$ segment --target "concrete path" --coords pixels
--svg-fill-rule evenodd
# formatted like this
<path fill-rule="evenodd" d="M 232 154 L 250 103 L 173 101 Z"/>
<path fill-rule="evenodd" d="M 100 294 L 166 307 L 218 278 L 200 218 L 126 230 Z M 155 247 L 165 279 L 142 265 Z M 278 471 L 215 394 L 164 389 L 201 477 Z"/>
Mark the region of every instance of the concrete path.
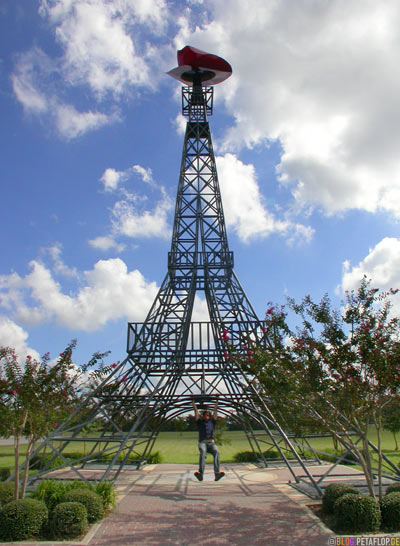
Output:
<path fill-rule="evenodd" d="M 14 437 L 9 437 L 11 438 L 0 438 L 0 446 L 9 445 L 13 445 L 14 443 Z M 23 437 L 21 439 L 21 445 L 27 443 L 27 438 Z"/>
<path fill-rule="evenodd" d="M 111 515 L 92 527 L 87 536 L 82 541 L 62 542 L 64 546 L 83 544 L 91 546 L 118 546 L 133 545 L 138 546 L 173 545 L 190 546 L 195 545 L 270 546 L 328 546 L 334 535 L 322 525 L 306 505 L 316 503 L 287 485 L 289 477 L 286 469 L 259 469 L 251 465 L 221 465 L 227 475 L 219 482 L 213 481 L 212 466 L 208 464 L 204 482 L 198 482 L 193 475 L 196 465 L 150 465 L 139 471 L 125 470 L 117 481 L 118 490 L 121 500 Z M 39 544 L 58 544 L 53 541 Z M 25 546 L 32 543 L 23 542 Z"/>

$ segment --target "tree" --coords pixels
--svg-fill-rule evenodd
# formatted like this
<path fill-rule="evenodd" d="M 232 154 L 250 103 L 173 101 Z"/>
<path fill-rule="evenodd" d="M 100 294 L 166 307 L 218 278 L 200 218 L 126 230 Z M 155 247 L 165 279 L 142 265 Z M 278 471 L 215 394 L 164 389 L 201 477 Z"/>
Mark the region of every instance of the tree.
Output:
<path fill-rule="evenodd" d="M 266 314 L 265 334 L 269 340 L 269 349 L 265 351 L 255 346 L 247 346 L 244 351 L 231 355 L 249 376 L 261 393 L 271 398 L 275 409 L 287 418 L 292 427 L 297 422 L 303 427 L 311 423 L 331 433 L 342 446 L 355 454 L 364 472 L 370 494 L 374 496 L 372 461 L 370 454 L 368 435 L 370 423 L 374 423 L 377 433 L 379 493 L 382 497 L 382 452 L 381 445 L 382 413 L 385 407 L 400 394 L 400 368 L 399 318 L 390 316 L 391 299 L 398 291 L 378 292 L 365 277 L 357 290 L 346 294 L 346 299 L 341 310 L 334 310 L 327 295 L 318 303 L 314 303 L 308 295 L 298 304 L 290 298 L 287 306 L 278 307 L 270 306 Z M 292 311 L 299 322 L 298 328 L 292 329 L 287 324 L 287 311 Z M 354 432 L 361 441 L 360 447 L 354 438 Z"/>
<path fill-rule="evenodd" d="M 178 417 L 173 420 L 173 424 L 174 430 L 180 433 L 180 436 L 182 436 L 182 433 L 187 430 L 188 425 L 186 419 L 183 417 Z"/>
<path fill-rule="evenodd" d="M 40 361 L 35 359 L 28 355 L 22 366 L 14 349 L 7 347 L 0 348 L 0 436 L 7 437 L 13 436 L 15 452 L 14 464 L 15 468 L 15 499 L 24 497 L 29 470 L 29 458 L 37 441 L 52 432 L 73 410 L 79 398 L 85 371 L 90 366 L 94 365 L 108 353 L 95 353 L 89 363 L 79 368 L 71 360 L 76 341 L 72 341 L 58 358 L 55 363 L 50 361 L 49 354 L 45 354 Z M 19 493 L 19 470 L 20 442 L 23 435 L 27 436 L 28 440 L 22 485 Z"/>

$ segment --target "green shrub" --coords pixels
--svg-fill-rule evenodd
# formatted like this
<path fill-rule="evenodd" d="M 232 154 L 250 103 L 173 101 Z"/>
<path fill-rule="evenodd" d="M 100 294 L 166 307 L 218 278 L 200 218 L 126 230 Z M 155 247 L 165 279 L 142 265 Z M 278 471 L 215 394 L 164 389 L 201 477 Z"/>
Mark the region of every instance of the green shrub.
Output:
<path fill-rule="evenodd" d="M 147 456 L 146 461 L 149 464 L 158 464 L 162 462 L 162 456 L 159 451 L 155 452 L 156 453 L 151 453 Z M 113 459 L 116 453 L 109 453 L 93 458 L 98 462 L 108 462 Z M 128 457 L 127 464 L 133 463 L 137 463 L 139 461 L 143 459 L 142 455 L 131 453 Z M 118 456 L 118 461 L 123 461 L 125 457 L 125 453 L 121 452 Z"/>
<path fill-rule="evenodd" d="M 86 456 L 85 455 L 83 452 L 67 452 L 69 453 L 64 453 L 65 458 L 71 461 L 80 459 Z"/>
<path fill-rule="evenodd" d="M 51 514 L 49 521 L 49 533 L 54 538 L 72 538 L 77 537 L 83 534 L 88 524 L 87 511 L 85 507 L 79 502 L 62 502 L 55 507 Z"/>
<path fill-rule="evenodd" d="M 243 451 L 236 453 L 233 458 L 235 462 L 239 463 L 248 462 L 257 462 L 257 457 L 255 453 L 251 451 Z"/>
<path fill-rule="evenodd" d="M 88 489 L 98 494 L 102 499 L 104 509 L 109 509 L 115 506 L 115 501 L 116 497 L 114 485 L 112 482 L 101 482 L 93 484 L 91 483 L 78 480 L 71 481 L 43 480 L 37 485 L 36 489 L 32 493 L 33 498 L 44 501 L 49 510 L 53 510 L 55 506 L 61 502 L 61 497 L 69 491 L 76 489 Z"/>
<path fill-rule="evenodd" d="M 359 461 L 355 453 L 351 452 L 348 452 L 345 457 L 341 462 L 341 464 L 350 465 L 359 464 Z M 339 456 L 343 455 L 343 453 L 339 453 Z"/>
<path fill-rule="evenodd" d="M 9 468 L 1 468 L 0 471 L 0 481 L 4 481 L 10 477 L 11 473 Z"/>
<path fill-rule="evenodd" d="M 49 468 L 53 468 L 65 466 L 66 463 L 63 460 L 63 459 L 57 456 L 53 460 L 53 455 L 40 453 L 33 456 L 30 460 L 30 468 L 42 468 L 49 465 Z"/>
<path fill-rule="evenodd" d="M 337 499 L 343 495 L 350 493 L 358 494 L 358 490 L 354 487 L 347 484 L 341 483 L 330 483 L 326 488 L 323 495 L 322 502 L 322 509 L 325 514 L 332 514 L 334 510 L 334 505 Z"/>
<path fill-rule="evenodd" d="M 330 462 L 334 462 L 333 463 L 337 461 L 337 457 L 341 455 L 340 454 L 339 452 L 332 448 L 325 448 L 324 446 L 322 453 L 317 452 L 319 459 Z"/>
<path fill-rule="evenodd" d="M 265 451 L 263 454 L 266 459 L 279 459 L 281 456 L 278 451 L 274 450 L 267 450 L 269 451 Z"/>
<path fill-rule="evenodd" d="M 47 523 L 48 515 L 48 510 L 43 502 L 32 499 L 18 499 L 10 502 L 2 507 L 0 511 L 0 538 L 4 540 L 22 540 L 39 535 L 43 527 Z"/>
<path fill-rule="evenodd" d="M 102 499 L 104 510 L 108 510 L 116 506 L 116 493 L 115 488 L 113 483 L 108 481 L 102 481 L 104 482 L 99 482 L 94 486 L 94 490 Z"/>
<path fill-rule="evenodd" d="M 396 532 L 400 530 L 400 491 L 399 490 L 388 493 L 387 492 L 381 502 L 381 508 L 382 524 L 385 529 Z"/>
<path fill-rule="evenodd" d="M 49 510 L 54 509 L 56 505 L 60 503 L 63 495 L 69 491 L 76 489 L 88 488 L 93 490 L 93 487 L 90 483 L 78 480 L 65 482 L 56 480 L 43 480 L 38 484 L 36 488 L 32 493 L 32 497 L 44 501 Z"/>
<path fill-rule="evenodd" d="M 158 451 L 154 453 L 149 453 L 151 454 L 147 456 L 147 463 L 150 464 L 160 464 L 162 461 L 162 457 L 159 451 Z"/>
<path fill-rule="evenodd" d="M 375 532 L 379 530 L 381 521 L 380 507 L 376 500 L 371 497 L 363 496 L 358 493 L 348 493 L 338 498 L 334 505 L 334 514 L 337 529 L 343 532 L 353 533 L 364 532 Z"/>
<path fill-rule="evenodd" d="M 76 489 L 66 492 L 61 498 L 61 502 L 79 502 L 84 505 L 87 511 L 87 515 L 89 523 L 91 523 L 100 520 L 104 515 L 104 511 L 102 499 L 100 496 L 93 491 L 86 489 L 80 488 L 82 489 Z"/>
<path fill-rule="evenodd" d="M 14 488 L 15 486 L 14 482 L 0 482 L 0 508 L 4 505 L 10 502 L 14 499 Z"/>
<path fill-rule="evenodd" d="M 68 490 L 68 483 L 60 481 L 52 480 L 43 480 L 38 484 L 36 488 L 32 493 L 32 497 L 36 499 L 44 501 L 50 511 L 54 509 L 57 504 L 59 503 L 62 496 Z"/>
<path fill-rule="evenodd" d="M 396 483 L 394 483 L 389 485 L 386 490 L 385 493 L 385 495 L 391 494 L 393 492 L 399 492 L 400 490 L 400 482 Z"/>

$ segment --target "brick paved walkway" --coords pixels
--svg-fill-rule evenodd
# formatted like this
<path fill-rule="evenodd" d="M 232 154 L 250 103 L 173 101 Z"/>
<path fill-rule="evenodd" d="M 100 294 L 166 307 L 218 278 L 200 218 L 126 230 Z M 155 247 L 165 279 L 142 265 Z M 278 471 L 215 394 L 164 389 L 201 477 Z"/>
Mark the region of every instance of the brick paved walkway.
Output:
<path fill-rule="evenodd" d="M 133 545 L 137 546 L 170 545 L 190 546 L 195 545 L 270 546 L 328 546 L 328 538 L 335 536 L 325 528 L 306 506 L 314 502 L 287 485 L 288 477 L 286 469 L 259 469 L 250 465 L 228 465 L 222 465 L 227 476 L 219 482 L 213 482 L 212 466 L 208 464 L 204 482 L 198 482 L 192 474 L 197 468 L 193 465 L 151 465 L 140 471 L 124 471 L 118 482 L 118 490 L 122 498 L 117 508 L 100 523 L 96 524 L 82 541 L 62 542 L 63 546 L 83 544 L 90 546 L 118 546 Z M 42 543 L 42 545 L 61 544 L 53 542 Z"/>
<path fill-rule="evenodd" d="M 169 465 L 160 465 L 139 478 L 127 490 L 127 494 L 120 504 L 117 512 L 107 525 L 102 526 L 90 542 L 90 546 L 135 544 L 140 545 L 243 545 L 250 546 L 267 545 L 286 546 L 305 545 L 326 546 L 331 535 L 305 507 L 296 503 L 299 494 L 287 486 L 279 483 L 278 471 L 251 469 L 241 465 L 224 465 L 226 477 L 218 483 L 214 483 L 211 471 L 200 484 L 193 477 L 194 466 L 184 464 L 174 468 Z"/>

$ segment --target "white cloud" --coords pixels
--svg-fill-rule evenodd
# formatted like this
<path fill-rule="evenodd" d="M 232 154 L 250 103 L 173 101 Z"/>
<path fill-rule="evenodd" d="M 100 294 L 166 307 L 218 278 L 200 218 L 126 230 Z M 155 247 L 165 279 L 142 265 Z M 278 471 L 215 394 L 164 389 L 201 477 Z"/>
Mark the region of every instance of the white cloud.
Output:
<path fill-rule="evenodd" d="M 343 273 L 341 286 L 338 288 L 338 292 L 348 290 L 357 290 L 364 275 L 371 280 L 371 286 L 386 291 L 400 288 L 400 239 L 393 237 L 384 237 L 375 247 L 370 249 L 368 255 L 356 266 L 351 267 L 349 260 L 343 263 Z M 391 299 L 392 307 L 392 312 L 394 316 L 400 316 L 400 293 Z"/>
<path fill-rule="evenodd" d="M 146 168 L 137 164 L 123 171 L 118 171 L 113 168 L 107 168 L 101 176 L 100 180 L 103 184 L 105 191 L 115 191 L 118 187 L 120 183 L 127 180 L 135 173 L 139 175 L 143 181 L 151 185 L 155 185 L 152 175 L 152 171 L 150 168 Z"/>
<path fill-rule="evenodd" d="M 145 50 L 139 50 L 135 43 L 135 35 L 139 33 L 134 24 L 144 25 L 151 32 L 161 32 L 167 18 L 166 6 L 164 0 L 157 0 L 150 3 L 143 0 L 132 2 L 125 0 L 116 0 L 112 2 L 105 0 L 61 0 L 54 2 L 42 0 L 40 12 L 55 29 L 56 38 L 63 49 L 62 65 L 65 78 L 74 85 L 87 84 L 100 100 L 107 93 L 111 93 L 115 96 L 121 94 L 131 86 L 151 87 L 153 79 L 150 77 Z"/>
<path fill-rule="evenodd" d="M 127 247 L 122 243 L 118 243 L 110 236 L 100 236 L 88 241 L 92 247 L 100 250 L 105 251 L 112 249 L 116 250 L 118 252 L 122 252 Z"/>
<path fill-rule="evenodd" d="M 154 181 L 152 177 L 152 170 L 149 168 L 145 168 L 139 165 L 134 165 L 132 168 L 136 173 L 140 175 L 143 181 L 150 184 L 154 184 Z"/>
<path fill-rule="evenodd" d="M 118 119 L 118 116 L 105 114 L 100 112 L 94 112 L 90 111 L 86 112 L 79 112 L 71 105 L 64 104 L 62 105 L 57 105 L 55 111 L 56 125 L 60 135 L 68 139 L 72 139 L 81 136 L 90 130 L 94 130 L 111 123 Z"/>
<path fill-rule="evenodd" d="M 196 293 L 191 320 L 194 322 L 206 322 L 210 321 L 210 318 L 206 299 L 201 297 Z"/>
<path fill-rule="evenodd" d="M 83 272 L 81 276 L 84 280 L 84 285 L 77 289 L 74 295 L 64 293 L 60 284 L 55 281 L 50 270 L 43 264 L 35 260 L 30 263 L 31 271 L 24 278 L 14 273 L 0 277 L 0 305 L 9 311 L 14 319 L 23 324 L 29 325 L 43 323 L 54 322 L 61 326 L 75 330 L 96 331 L 109 321 L 124 318 L 128 320 L 143 320 L 147 313 L 157 293 L 157 285 L 153 282 L 148 282 L 138 270 L 128 272 L 126 264 L 120 259 L 99 260 L 91 270 Z"/>
<path fill-rule="evenodd" d="M 24 329 L 8 318 L 0 315 L 0 346 L 14 348 L 21 362 L 25 357 L 29 355 L 38 360 L 40 360 L 40 356 L 37 351 L 28 346 L 27 342 L 28 338 L 28 334 Z"/>
<path fill-rule="evenodd" d="M 176 131 L 179 135 L 184 135 L 186 130 L 186 126 L 187 120 L 180 112 L 175 118 L 172 123 Z"/>
<path fill-rule="evenodd" d="M 139 210 L 137 204 L 138 198 L 132 194 L 127 194 L 128 198 L 116 202 L 113 207 L 112 212 L 112 230 L 114 235 L 133 237 L 154 237 L 169 238 L 171 233 L 168 223 L 168 214 L 172 207 L 172 202 L 165 192 L 161 187 L 162 194 L 162 198 L 155 206 L 153 211 L 149 210 Z"/>
<path fill-rule="evenodd" d="M 288 220 L 280 220 L 267 210 L 258 186 L 254 166 L 250 164 L 245 164 L 233 154 L 228 153 L 216 158 L 223 202 L 226 224 L 236 232 L 240 239 L 246 242 L 255 237 L 265 237 L 275 232 L 287 235 L 291 240 L 298 238 L 308 241 L 313 236 L 313 229 L 299 224 L 294 224 Z"/>
<path fill-rule="evenodd" d="M 356 289 L 365 274 L 368 279 L 372 279 L 373 286 L 386 290 L 400 288 L 400 238 L 386 237 L 379 242 L 375 247 L 370 249 L 368 255 L 356 266 L 351 267 L 350 261 L 346 261 L 343 265 L 343 274 L 341 287 L 343 291 L 348 290 Z"/>
<path fill-rule="evenodd" d="M 57 243 L 50 247 L 43 250 L 49 254 L 53 261 L 53 266 L 54 272 L 63 276 L 73 278 L 78 278 L 79 276 L 77 269 L 75 267 L 71 268 L 67 266 L 64 262 L 61 257 L 62 253 L 62 247 L 61 243 Z"/>
<path fill-rule="evenodd" d="M 163 186 L 158 185 L 153 178 L 151 169 L 136 164 L 123 171 L 118 171 L 113 168 L 107 168 L 103 173 L 100 179 L 106 192 L 118 191 L 120 199 L 115 202 L 111 210 L 111 224 L 110 233 L 105 236 L 97 237 L 89 241 L 91 246 L 104 250 L 114 248 L 119 251 L 125 247 L 115 241 L 119 238 L 124 237 L 136 238 L 145 237 L 157 237 L 166 238 L 170 237 L 171 230 L 168 224 L 168 215 L 173 205 Z M 144 186 L 137 187 L 139 191 L 131 192 L 122 187 L 122 184 L 133 176 L 139 176 L 142 181 L 153 190 L 161 193 L 161 198 L 153 205 L 149 206 L 149 195 L 143 191 Z"/>
<path fill-rule="evenodd" d="M 278 172 L 282 183 L 291 188 L 299 205 L 316 207 L 330 214 L 350 209 L 360 209 L 373 212 L 383 209 L 400 216 L 400 160 L 398 152 L 400 145 L 399 118 L 400 74 L 397 67 L 400 50 L 400 5 L 396 0 L 353 2 L 334 0 L 329 2 L 300 0 L 294 3 L 287 0 L 266 1 L 215 0 L 207 3 L 210 13 L 209 22 L 200 27 L 183 21 L 176 43 L 179 48 L 188 42 L 198 47 L 221 55 L 232 63 L 233 77 L 216 89 L 216 95 L 222 97 L 235 122 L 224 138 L 225 151 L 261 145 L 270 140 L 279 140 L 283 150 Z"/>
<path fill-rule="evenodd" d="M 123 173 L 115 170 L 116 169 L 111 168 L 107 168 L 102 175 L 100 179 L 100 180 L 103 184 L 106 191 L 113 191 L 117 188 L 120 181 Z"/>
<path fill-rule="evenodd" d="M 21 102 L 26 112 L 37 114 L 42 114 L 48 110 L 47 96 L 39 90 L 39 81 L 42 75 L 49 72 L 49 61 L 46 55 L 38 48 L 33 48 L 32 50 L 19 56 L 16 66 L 15 72 L 12 74 L 11 79 L 14 92 L 17 98 Z"/>
<path fill-rule="evenodd" d="M 161 69 L 154 70 L 154 66 L 159 65 L 166 52 L 149 45 L 149 33 L 158 36 L 168 24 L 169 12 L 164 0 L 154 0 L 150 3 L 146 0 L 112 0 L 40 0 L 39 13 L 54 32 L 55 38 L 61 48 L 61 55 L 52 58 L 36 46 L 17 56 L 14 72 L 11 77 L 14 94 L 26 111 L 55 126 L 61 137 L 69 139 L 80 137 L 89 130 L 94 130 L 119 120 L 119 116 L 96 108 L 81 112 L 66 97 L 71 88 L 84 86 L 86 95 L 90 96 L 87 87 L 97 102 L 114 98 L 114 111 L 119 100 L 136 89 L 146 88 L 153 89 L 163 73 Z"/>
<path fill-rule="evenodd" d="M 89 131 L 114 122 L 119 119 L 117 114 L 108 114 L 97 111 L 80 112 L 73 106 L 62 101 L 62 96 L 57 88 L 56 84 L 58 69 L 55 63 L 40 49 L 35 48 L 18 56 L 14 72 L 11 77 L 14 93 L 23 106 L 26 112 L 37 116 L 41 119 L 50 121 L 55 127 L 60 136 L 69 140 L 81 136 Z"/>

